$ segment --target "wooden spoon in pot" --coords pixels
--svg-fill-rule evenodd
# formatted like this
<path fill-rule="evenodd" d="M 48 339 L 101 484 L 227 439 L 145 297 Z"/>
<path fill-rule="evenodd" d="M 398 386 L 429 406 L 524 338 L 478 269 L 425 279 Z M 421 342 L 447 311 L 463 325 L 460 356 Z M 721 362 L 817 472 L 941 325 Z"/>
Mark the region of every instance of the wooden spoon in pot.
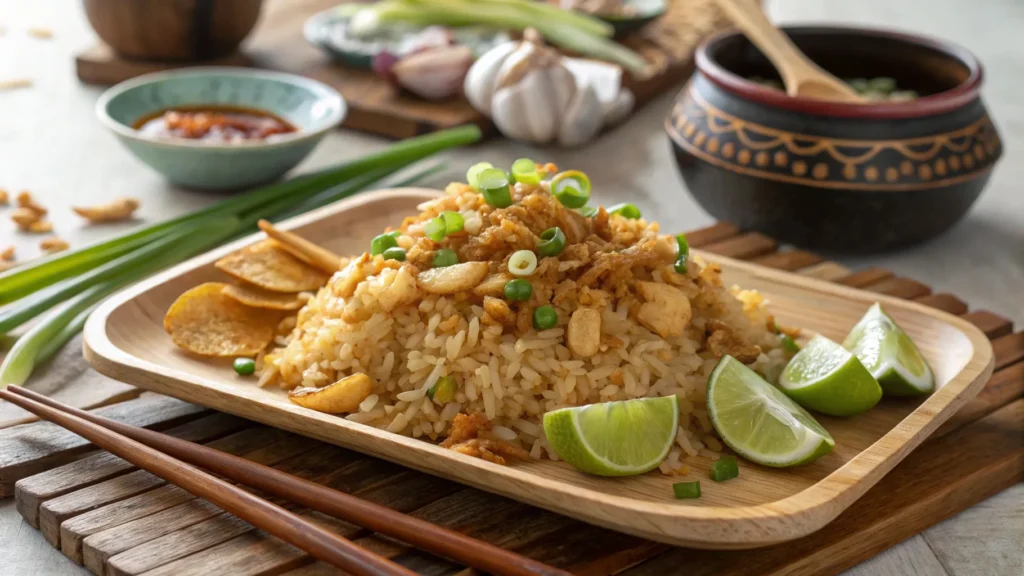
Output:
<path fill-rule="evenodd" d="M 850 103 L 862 103 L 867 101 L 847 84 L 821 68 L 803 54 L 784 33 L 774 26 L 767 18 L 756 0 L 717 0 L 717 4 L 730 19 L 744 34 L 772 63 L 780 74 L 788 95 Z"/>

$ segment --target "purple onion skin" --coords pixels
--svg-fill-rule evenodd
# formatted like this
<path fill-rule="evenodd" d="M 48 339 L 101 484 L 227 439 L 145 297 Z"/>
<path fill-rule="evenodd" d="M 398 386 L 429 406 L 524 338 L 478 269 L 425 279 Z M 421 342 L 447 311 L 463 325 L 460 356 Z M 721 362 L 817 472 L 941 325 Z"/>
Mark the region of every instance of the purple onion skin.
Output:
<path fill-rule="evenodd" d="M 385 51 L 375 55 L 372 61 L 372 69 L 375 74 L 392 86 L 399 87 L 398 80 L 392 69 L 399 60 L 397 56 L 390 52 Z"/>

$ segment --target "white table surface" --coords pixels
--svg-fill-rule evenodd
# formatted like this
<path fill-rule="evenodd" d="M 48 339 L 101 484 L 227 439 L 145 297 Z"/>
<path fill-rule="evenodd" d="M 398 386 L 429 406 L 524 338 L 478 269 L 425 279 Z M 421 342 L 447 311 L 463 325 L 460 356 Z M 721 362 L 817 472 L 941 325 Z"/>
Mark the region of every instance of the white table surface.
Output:
<path fill-rule="evenodd" d="M 56 233 L 74 246 L 115 234 L 130 224 L 88 228 L 67 206 L 102 202 L 120 196 L 135 196 L 143 202 L 139 215 L 148 222 L 199 208 L 219 196 L 175 189 L 134 159 L 94 120 L 93 107 L 100 89 L 79 84 L 74 74 L 73 54 L 95 41 L 77 2 L 66 0 L 0 0 L 0 80 L 31 78 L 33 87 L 0 93 L 0 187 L 13 191 L 28 189 L 51 211 Z M 854 2 L 807 0 L 768 0 L 771 14 L 777 22 L 847 22 L 897 27 L 953 40 L 971 49 L 985 64 L 984 97 L 1002 135 L 1007 150 L 988 187 L 966 218 L 947 234 L 924 245 L 882 256 L 834 259 L 854 268 L 877 264 L 961 297 L 975 308 L 987 308 L 1024 325 L 1024 123 L 1024 0 L 861 0 Z M 452 168 L 433 183 L 441 184 L 463 172 L 475 158 L 504 163 L 525 155 L 585 170 L 596 184 L 595 197 L 606 204 L 628 199 L 659 218 L 665 230 L 693 229 L 714 222 L 687 195 L 673 163 L 661 125 L 672 99 L 669 95 L 653 102 L 622 127 L 589 146 L 573 151 L 535 149 L 499 139 L 477 147 L 469 157 L 447 153 Z M 1020 484 L 910 539 L 847 572 L 856 576 L 881 575 L 1021 576 L 1024 572 L 1024 485 Z M 0 501 L 0 576 L 86 573 L 51 547 L 17 515 L 11 500 Z M 383 139 L 341 130 L 329 136 L 300 169 L 314 168 L 386 146 Z M 9 219 L 0 218 L 0 248 L 14 243 L 22 260 L 37 255 L 39 237 L 18 234 Z M 35 25 L 53 30 L 54 38 L 45 40 L 30 37 L 25 30 Z"/>

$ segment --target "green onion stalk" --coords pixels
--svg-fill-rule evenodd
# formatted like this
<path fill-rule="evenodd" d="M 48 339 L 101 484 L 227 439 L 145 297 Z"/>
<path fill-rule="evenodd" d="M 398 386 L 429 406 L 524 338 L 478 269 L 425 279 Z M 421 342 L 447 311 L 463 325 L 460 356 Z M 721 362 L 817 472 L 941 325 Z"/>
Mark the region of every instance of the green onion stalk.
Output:
<path fill-rule="evenodd" d="M 611 25 L 594 18 L 531 0 L 385 0 L 370 5 L 352 16 L 352 26 L 355 34 L 376 32 L 380 24 L 400 22 L 423 26 L 431 25 L 460 26 L 481 25 L 499 29 L 520 31 L 533 27 L 548 41 L 562 48 L 587 56 L 616 63 L 642 79 L 651 73 L 649 62 L 631 49 L 610 39 L 613 32 Z"/>
<path fill-rule="evenodd" d="M 61 280 L 75 276 L 133 251 L 169 233 L 182 224 L 199 219 L 214 216 L 237 215 L 253 210 L 279 199 L 290 198 L 297 204 L 321 194 L 327 189 L 375 170 L 401 168 L 444 149 L 469 144 L 479 140 L 481 131 L 475 126 L 462 126 L 429 135 L 406 140 L 377 153 L 337 166 L 260 188 L 245 195 L 225 200 L 205 209 L 164 222 L 145 227 L 127 235 L 72 251 L 66 251 L 29 266 L 22 266 L 0 274 L 0 305 L 6 304 L 45 288 Z"/>
<path fill-rule="evenodd" d="M 66 302 L 63 306 L 55 310 L 17 340 L 4 361 L 0 366 L 0 389 L 12 384 L 21 385 L 26 381 L 35 366 L 49 359 L 57 353 L 62 346 L 80 330 L 89 314 L 109 292 L 119 286 L 115 279 L 95 285 Z"/>
<path fill-rule="evenodd" d="M 19 301 L 0 310 L 0 340 L 11 341 L 11 331 L 52 308 L 57 309 L 16 340 L 0 368 L 0 387 L 24 382 L 36 365 L 54 356 L 64 344 L 80 331 L 90 313 L 101 300 L 119 288 L 246 233 L 262 218 L 283 219 L 346 197 L 375 184 L 411 163 L 443 149 L 471 143 L 479 139 L 481 132 L 474 126 L 465 126 L 405 141 L 386 150 L 343 165 L 259 189 L 245 196 L 224 201 L 204 210 L 143 229 L 122 237 L 48 259 L 38 264 L 0 275 L 0 303 Z M 395 182 L 391 186 L 407 185 L 440 169 L 436 165 Z"/>
<path fill-rule="evenodd" d="M 198 221 L 139 250 L 116 259 L 82 276 L 62 281 L 49 290 L 33 295 L 29 306 L 17 306 L 0 314 L 0 332 L 6 332 L 65 300 L 64 305 L 42 320 L 17 340 L 0 367 L 0 390 L 11 384 L 21 384 L 28 378 L 37 363 L 52 356 L 74 333 L 66 329 L 74 323 L 80 327 L 85 320 L 82 316 L 101 300 L 117 289 L 158 270 L 208 249 L 225 240 L 238 230 L 242 222 L 233 216 Z"/>

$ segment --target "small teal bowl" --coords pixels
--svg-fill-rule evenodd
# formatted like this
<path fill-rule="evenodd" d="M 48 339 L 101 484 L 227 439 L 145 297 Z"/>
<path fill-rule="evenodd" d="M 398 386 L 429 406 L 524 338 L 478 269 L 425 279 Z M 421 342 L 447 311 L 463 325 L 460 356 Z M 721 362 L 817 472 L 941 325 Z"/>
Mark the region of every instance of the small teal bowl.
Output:
<path fill-rule="evenodd" d="M 342 122 L 347 110 L 345 102 L 338 92 L 322 83 L 296 75 L 239 68 L 209 67 L 185 69 L 149 74 L 118 84 L 103 93 L 96 105 L 97 116 L 135 156 L 175 184 L 191 188 L 218 190 L 243 188 L 277 179 L 301 162 L 328 132 Z M 177 106 L 193 106 L 197 105 L 240 106 L 268 111 L 292 123 L 299 130 L 270 141 L 246 141 L 235 143 L 209 142 L 185 139 L 145 136 L 133 128 L 134 123 L 148 114 Z"/>

